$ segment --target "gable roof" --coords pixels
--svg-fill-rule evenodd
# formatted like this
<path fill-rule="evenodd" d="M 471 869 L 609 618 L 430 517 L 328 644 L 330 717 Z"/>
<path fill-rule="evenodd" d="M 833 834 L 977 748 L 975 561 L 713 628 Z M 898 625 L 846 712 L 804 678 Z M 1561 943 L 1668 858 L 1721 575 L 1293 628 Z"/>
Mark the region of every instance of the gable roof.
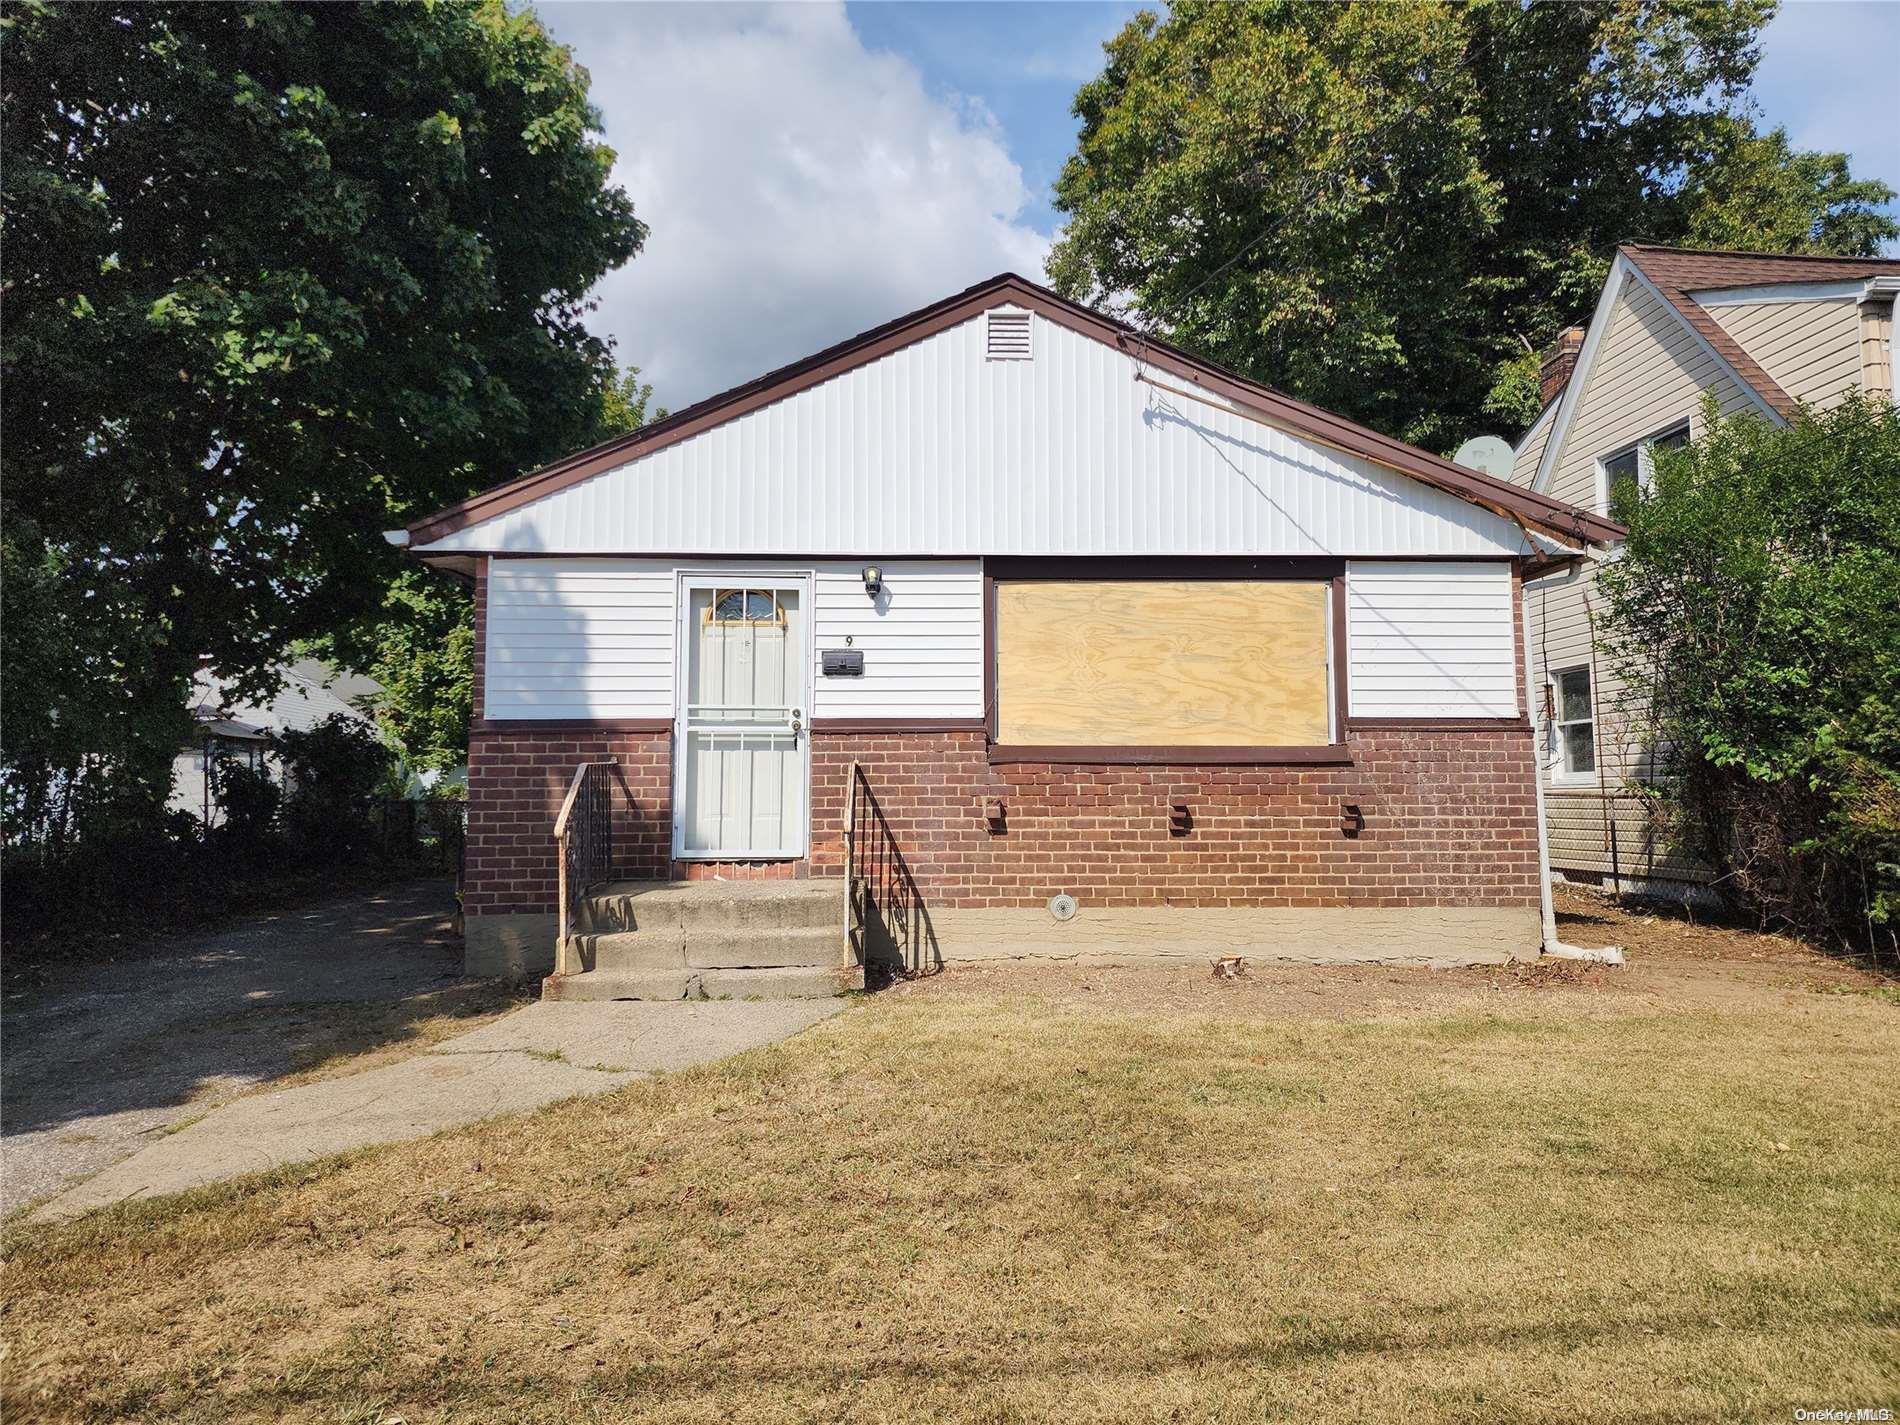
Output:
<path fill-rule="evenodd" d="M 382 691 L 381 686 L 368 678 L 343 672 L 315 659 L 300 659 L 282 668 L 282 685 L 266 702 L 228 699 L 227 683 L 202 670 L 194 678 L 189 711 L 195 722 L 226 735 L 261 736 L 276 731 L 308 729 L 334 715 L 365 724 L 373 720 L 358 707 L 358 701 Z"/>
<path fill-rule="evenodd" d="M 1014 273 L 1005 273 L 678 411 L 667 418 L 477 494 L 408 525 L 406 543 L 413 549 L 506 513 L 846 372 L 1004 304 L 1019 306 L 1235 401 L 1244 415 L 1364 459 L 1561 539 L 1603 544 L 1622 536 L 1622 527 L 1589 512 L 1464 467 L 1282 393 L 1140 332 L 1130 325 L 1073 302 Z"/>
<path fill-rule="evenodd" d="M 1569 378 L 1557 397 L 1555 423 L 1545 442 L 1530 487 L 1539 492 L 1547 490 L 1570 434 L 1570 427 L 1592 375 L 1596 359 L 1627 283 L 1634 282 L 1646 288 L 1769 420 L 1784 424 L 1791 420 L 1799 406 L 1694 297 L 1694 292 L 1733 291 L 1737 287 L 1862 279 L 1900 271 L 1900 262 L 1881 259 L 1802 257 L 1756 253 L 1703 251 L 1629 243 L 1620 244 L 1587 328 L 1587 334 Z"/>
<path fill-rule="evenodd" d="M 1800 406 L 1694 297 L 1698 291 L 1778 284 L 1819 283 L 1900 274 L 1900 259 L 1785 255 L 1681 249 L 1631 243 L 1618 248 L 1662 297 L 1783 420 L 1792 420 Z"/>

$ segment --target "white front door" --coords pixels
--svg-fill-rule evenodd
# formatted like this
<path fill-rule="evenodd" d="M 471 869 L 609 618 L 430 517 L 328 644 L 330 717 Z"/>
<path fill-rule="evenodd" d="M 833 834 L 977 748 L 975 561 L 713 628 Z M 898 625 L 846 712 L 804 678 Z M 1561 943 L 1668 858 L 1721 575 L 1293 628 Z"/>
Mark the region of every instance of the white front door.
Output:
<path fill-rule="evenodd" d="M 810 579 L 808 575 L 682 575 L 676 687 L 673 854 L 676 858 L 729 860 L 800 857 L 806 853 L 810 685 Z"/>

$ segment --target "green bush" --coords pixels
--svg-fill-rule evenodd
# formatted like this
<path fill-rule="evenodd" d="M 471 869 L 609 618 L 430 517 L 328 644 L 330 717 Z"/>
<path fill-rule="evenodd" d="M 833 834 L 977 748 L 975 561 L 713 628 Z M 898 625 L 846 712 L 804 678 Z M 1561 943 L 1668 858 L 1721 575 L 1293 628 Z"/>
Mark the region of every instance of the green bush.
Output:
<path fill-rule="evenodd" d="M 10 962 L 116 951 L 112 937 L 72 939 L 74 925 L 135 929 L 139 938 L 348 890 L 390 878 L 457 871 L 463 840 L 463 803 L 451 796 L 396 800 L 395 756 L 364 723 L 340 717 L 303 732 L 281 733 L 276 748 L 287 787 L 280 787 L 268 772 L 228 759 L 212 769 L 219 821 L 208 832 L 194 813 L 170 812 L 159 826 L 111 825 L 94 818 L 79 821 L 79 834 L 11 838 L 0 850 L 0 878 L 5 890 L 5 916 L 0 928 Z"/>
<path fill-rule="evenodd" d="M 249 842 L 258 840 L 269 832 L 278 814 L 283 798 L 281 789 L 267 768 L 253 767 L 243 762 L 227 759 L 215 763 L 213 797 L 222 815 L 222 828 L 227 838 Z"/>
<path fill-rule="evenodd" d="M 1719 870 L 1718 888 L 1768 921 L 1893 955 L 1900 907 L 1900 417 L 1888 403 L 1855 398 L 1826 413 L 1806 412 L 1784 429 L 1745 415 L 1723 420 L 1709 403 L 1707 434 L 1681 451 L 1659 453 L 1652 491 L 1619 490 L 1616 512 L 1631 528 L 1621 555 L 1599 577 L 1608 606 L 1603 647 L 1650 709 L 1643 735 L 1654 771 L 1652 787 L 1671 800 L 1686 847 Z"/>
<path fill-rule="evenodd" d="M 345 858 L 366 849 L 375 837 L 371 810 L 380 799 L 400 795 L 396 754 L 367 723 L 336 714 L 307 730 L 279 732 L 274 739 L 285 780 L 284 823 L 291 840 L 318 856 Z"/>

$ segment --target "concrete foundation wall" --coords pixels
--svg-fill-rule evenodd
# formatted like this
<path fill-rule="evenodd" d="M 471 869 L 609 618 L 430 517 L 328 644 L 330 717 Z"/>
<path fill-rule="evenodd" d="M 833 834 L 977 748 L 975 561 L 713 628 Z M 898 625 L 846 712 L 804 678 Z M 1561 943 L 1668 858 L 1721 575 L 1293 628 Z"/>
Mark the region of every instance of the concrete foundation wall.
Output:
<path fill-rule="evenodd" d="M 464 926 L 464 973 L 472 976 L 528 979 L 554 972 L 557 917 L 550 913 L 466 914 Z"/>
<path fill-rule="evenodd" d="M 1536 908 L 1367 907 L 1289 908 L 1085 907 L 1072 921 L 1056 922 L 1044 908 L 952 909 L 930 912 L 929 920 L 943 964 L 1022 959 L 1066 960 L 1086 964 L 1202 964 L 1230 954 L 1258 961 L 1324 964 L 1366 963 L 1442 967 L 1535 959 L 1541 942 Z M 554 971 L 555 917 L 535 914 L 499 914 L 467 918 L 465 973 L 486 977 L 530 978 Z"/>
<path fill-rule="evenodd" d="M 1058 923 L 1044 910 L 1009 908 L 933 912 L 929 918 L 945 963 L 1032 958 L 1066 959 L 1082 963 L 1207 963 L 1228 954 L 1253 960 L 1306 963 L 1369 963 L 1426 966 L 1493 964 L 1538 957 L 1541 938 L 1540 914 L 1535 907 L 1127 908 L 1084 908 L 1072 921 Z"/>

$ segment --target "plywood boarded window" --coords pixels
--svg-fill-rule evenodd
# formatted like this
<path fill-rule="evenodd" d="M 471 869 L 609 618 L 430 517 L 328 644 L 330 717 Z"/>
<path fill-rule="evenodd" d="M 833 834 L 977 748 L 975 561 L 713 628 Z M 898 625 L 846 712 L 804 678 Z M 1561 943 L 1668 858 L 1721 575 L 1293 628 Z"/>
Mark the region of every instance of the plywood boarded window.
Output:
<path fill-rule="evenodd" d="M 1321 746 L 1331 741 L 1329 638 L 1330 585 L 1322 581 L 1002 581 L 996 586 L 997 741 L 1012 746 L 1185 746 L 1266 747 Z"/>

